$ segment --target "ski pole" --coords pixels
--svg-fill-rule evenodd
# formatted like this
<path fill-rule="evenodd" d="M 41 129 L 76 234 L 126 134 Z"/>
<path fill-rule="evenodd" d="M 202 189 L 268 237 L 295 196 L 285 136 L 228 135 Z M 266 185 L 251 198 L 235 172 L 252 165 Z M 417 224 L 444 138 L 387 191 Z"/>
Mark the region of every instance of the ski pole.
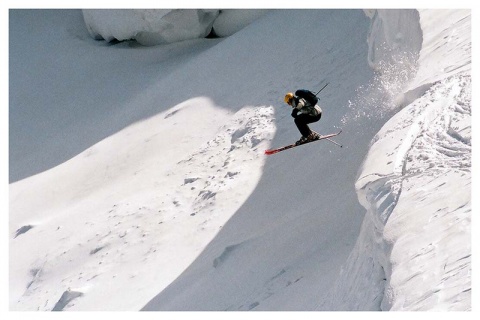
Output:
<path fill-rule="evenodd" d="M 315 95 L 316 97 L 324 88 L 325 90 L 325 88 L 329 83 L 325 84 Z"/>
<path fill-rule="evenodd" d="M 327 140 L 342 148 L 343 146 L 340 144 L 329 138 L 324 138 Z"/>

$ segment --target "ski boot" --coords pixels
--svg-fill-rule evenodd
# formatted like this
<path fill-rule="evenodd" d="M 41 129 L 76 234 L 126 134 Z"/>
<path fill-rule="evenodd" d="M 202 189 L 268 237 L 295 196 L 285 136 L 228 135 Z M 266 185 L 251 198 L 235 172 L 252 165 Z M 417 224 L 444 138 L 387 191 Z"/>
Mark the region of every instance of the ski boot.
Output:
<path fill-rule="evenodd" d="M 304 143 L 308 141 L 308 136 L 303 136 L 294 144 L 298 146 L 299 145 Z"/>
<path fill-rule="evenodd" d="M 312 141 L 320 139 L 321 135 L 314 131 L 312 131 L 307 138 L 308 138 L 308 141 Z"/>

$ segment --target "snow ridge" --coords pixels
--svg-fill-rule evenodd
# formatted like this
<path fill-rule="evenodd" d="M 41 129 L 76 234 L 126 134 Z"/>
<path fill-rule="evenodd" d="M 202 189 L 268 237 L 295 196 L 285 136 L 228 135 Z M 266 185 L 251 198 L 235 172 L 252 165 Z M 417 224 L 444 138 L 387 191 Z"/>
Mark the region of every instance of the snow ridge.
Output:
<path fill-rule="evenodd" d="M 408 50 L 406 60 L 396 59 L 400 64 L 399 68 L 389 62 L 391 47 L 397 45 L 388 24 L 396 20 L 393 15 L 386 19 L 385 12 L 367 11 L 372 20 L 369 53 L 371 67 L 388 72 L 386 80 L 395 79 L 404 61 L 413 66 L 408 56 L 418 58 L 412 75 L 400 77 L 405 81 L 382 82 L 376 77 L 374 82 L 367 86 L 367 95 L 360 98 L 366 101 L 378 97 L 370 95 L 390 91 L 393 104 L 404 108 L 390 119 L 374 137 L 355 185 L 360 202 L 367 210 L 356 245 L 340 274 L 331 300 L 336 310 L 471 310 L 470 194 L 471 176 L 471 78 L 469 70 L 471 41 L 458 36 L 457 30 L 469 30 L 469 12 L 460 10 L 453 12 L 431 10 L 419 12 L 423 43 L 419 54 Z M 432 50 L 435 56 L 442 56 L 441 65 L 448 65 L 445 69 L 427 68 L 435 59 L 428 58 Z M 440 31 L 434 28 L 442 16 L 452 27 Z M 362 109 L 357 109 L 358 118 L 362 116 Z M 357 117 L 342 119 L 345 123 Z M 375 90 L 379 82 L 383 90 Z M 380 99 L 390 96 L 381 94 Z M 350 104 L 356 106 L 358 101 Z"/>
<path fill-rule="evenodd" d="M 344 293 L 365 279 L 377 284 L 377 289 L 355 299 L 344 299 L 347 304 L 355 301 L 355 305 L 348 305 L 348 309 L 364 308 L 369 306 L 384 310 L 467 310 L 471 309 L 470 294 L 470 222 L 471 202 L 469 198 L 469 191 L 471 180 L 471 109 L 470 75 L 461 73 L 436 84 L 422 97 L 393 117 L 378 134 L 370 150 L 356 185 L 360 202 L 368 209 L 360 237 L 343 273 L 347 275 L 346 283 L 339 283 L 338 291 Z M 416 277 L 422 277 L 423 281 L 432 282 L 421 288 L 429 288 L 424 291 L 414 288 Z M 447 248 L 462 243 L 452 254 Z M 392 151 L 382 156 L 378 153 L 379 149 Z M 434 206 L 434 202 L 445 202 L 443 207 Z M 416 233 L 414 237 L 408 235 L 407 231 Z M 414 189 L 414 185 L 424 185 L 419 189 Z M 336 297 L 341 300 L 342 294 L 337 292 Z M 450 226 L 447 230 L 441 230 L 444 225 Z M 378 290 L 385 285 L 383 294 Z M 452 183 L 456 185 L 452 194 Z"/>
<path fill-rule="evenodd" d="M 471 310 L 470 255 L 470 227 L 471 201 L 469 197 L 471 180 L 471 129 L 470 122 L 471 76 L 457 74 L 435 85 L 406 112 L 416 113 L 423 108 L 423 115 L 418 117 L 423 120 L 418 124 L 421 128 L 404 159 L 401 184 L 403 192 L 391 217 L 385 228 L 385 240 L 391 243 L 391 273 L 382 307 L 386 310 Z M 415 238 L 400 236 L 399 229 L 408 228 L 413 232 L 419 232 Z M 425 282 L 430 284 L 422 290 L 413 290 L 417 276 Z M 423 188 L 413 191 L 413 184 L 423 184 Z M 440 208 L 431 206 L 433 202 L 444 203 Z M 420 222 L 419 226 L 411 227 L 412 221 Z M 418 209 L 413 213 L 410 209 L 413 204 Z M 402 247 L 410 247 L 407 253 Z M 411 294 L 405 295 L 411 289 Z"/>

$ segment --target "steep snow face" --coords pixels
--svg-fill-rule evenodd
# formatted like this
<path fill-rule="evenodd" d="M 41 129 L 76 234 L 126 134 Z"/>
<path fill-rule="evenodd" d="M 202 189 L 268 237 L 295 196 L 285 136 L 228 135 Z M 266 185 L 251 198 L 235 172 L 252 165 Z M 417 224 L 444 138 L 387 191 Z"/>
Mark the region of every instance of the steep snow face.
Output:
<path fill-rule="evenodd" d="M 279 157 L 265 157 L 263 151 L 271 145 L 282 145 L 297 140 L 299 135 L 283 99 L 285 93 L 301 87 L 317 88 L 327 79 L 333 79 L 321 98 L 324 114 L 321 122 L 311 126 L 323 134 L 335 130 L 357 88 L 371 79 L 373 73 L 368 66 L 366 38 L 369 22 L 361 10 L 277 10 L 222 41 L 205 39 L 148 48 L 125 43 L 107 45 L 93 40 L 76 23 L 82 12 L 59 11 L 15 12 L 13 21 L 15 34 L 32 20 L 40 27 L 18 38 L 16 65 L 29 70 L 29 88 L 36 88 L 37 97 L 21 84 L 26 75 L 15 73 L 13 121 L 20 130 L 22 124 L 43 124 L 43 135 L 29 129 L 16 132 L 36 137 L 30 143 L 44 148 L 53 142 L 40 140 L 46 135 L 56 137 L 50 151 L 63 152 L 85 137 L 94 141 L 79 155 L 53 169 L 12 184 L 10 188 L 11 309 L 19 310 L 138 310 L 168 286 L 178 293 L 153 309 L 312 310 L 324 295 L 355 242 L 364 210 L 358 203 L 353 183 L 369 141 L 380 125 L 366 118 L 345 128 L 338 142 L 348 141 L 343 150 L 327 142 L 301 148 Z M 44 77 L 46 64 L 29 65 L 31 61 L 50 61 L 49 57 L 62 57 L 53 77 Z M 45 30 L 62 30 L 56 42 L 46 41 Z M 36 38 L 37 55 L 25 49 Z M 72 127 L 61 114 L 79 118 Z M 98 130 L 113 132 L 99 142 Z M 83 38 L 64 31 L 73 29 L 87 35 Z M 53 92 L 59 103 L 43 100 Z"/>
<path fill-rule="evenodd" d="M 367 210 L 360 237 L 339 280 L 335 299 L 345 302 L 340 308 L 361 309 L 369 305 L 376 305 L 383 310 L 471 310 L 471 247 L 470 236 L 471 202 L 471 83 L 470 71 L 471 48 L 469 11 L 448 11 L 426 10 L 419 13 L 424 39 L 418 62 L 418 71 L 408 87 L 419 97 L 389 120 L 375 136 L 356 183 L 360 202 Z M 359 286 L 368 289 L 359 294 Z M 369 287 L 366 283 L 376 283 Z M 350 293 L 356 297 L 349 298 Z"/>
<path fill-rule="evenodd" d="M 352 112 L 345 114 L 341 121 L 345 125 L 358 121 L 364 117 L 376 118 L 380 120 L 391 116 L 395 111 L 411 102 L 409 98 L 417 98 L 411 94 L 406 94 L 409 90 L 409 84 L 416 75 L 418 67 L 418 60 L 422 44 L 423 35 L 419 20 L 418 10 L 402 9 L 400 10 L 364 10 L 365 15 L 370 18 L 370 24 L 367 39 L 368 50 L 367 61 L 374 74 L 373 78 L 356 88 L 357 96 L 348 103 Z"/>
<path fill-rule="evenodd" d="M 371 24 L 368 38 L 367 40 L 369 45 L 368 52 L 368 60 L 371 67 L 380 71 L 387 65 L 398 64 L 399 66 L 407 64 L 414 64 L 417 60 L 422 44 L 422 33 L 419 22 L 419 15 L 417 10 L 365 10 L 365 14 L 371 18 Z"/>
<path fill-rule="evenodd" d="M 338 271 L 348 255 L 356 238 L 364 211 L 358 202 L 353 186 L 357 170 L 363 159 L 368 143 L 380 125 L 378 118 L 362 117 L 355 121 L 349 121 L 338 140 L 346 143 L 345 149 L 340 149 L 327 141 L 267 158 L 261 179 L 254 192 L 184 273 L 152 299 L 142 310 L 313 310 L 328 298 Z M 373 73 L 367 62 L 367 36 L 369 21 L 361 11 L 285 10 L 269 15 L 223 42 L 230 40 L 247 45 L 250 52 L 257 49 L 259 44 L 272 50 L 258 52 L 254 61 L 263 61 L 252 80 L 274 72 L 273 81 L 265 88 L 271 94 L 277 94 L 277 106 L 285 93 L 308 81 L 318 81 L 321 75 L 335 80 L 321 96 L 324 113 L 320 122 L 311 126 L 323 133 L 331 132 L 345 114 L 349 114 L 348 101 L 356 96 L 358 87 L 373 80 Z M 277 131 L 272 145 L 289 144 L 298 134 L 288 110 L 280 106 L 276 112 Z M 281 83 L 280 79 L 290 86 L 279 92 L 274 87 L 276 82 Z M 278 30 L 261 35 L 257 30 Z M 266 61 L 275 61 L 270 70 Z M 247 92 L 251 95 L 258 91 L 252 88 Z M 331 303 L 322 309 L 333 309 Z M 241 73 L 253 72 L 249 69 Z"/>

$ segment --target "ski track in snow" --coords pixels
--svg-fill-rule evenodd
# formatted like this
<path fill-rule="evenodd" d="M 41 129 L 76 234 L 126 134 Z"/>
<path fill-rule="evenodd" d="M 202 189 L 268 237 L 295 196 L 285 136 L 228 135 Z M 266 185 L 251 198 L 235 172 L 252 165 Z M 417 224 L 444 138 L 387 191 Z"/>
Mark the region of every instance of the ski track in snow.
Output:
<path fill-rule="evenodd" d="M 470 279 L 470 227 L 471 201 L 468 196 L 471 185 L 471 81 L 470 75 L 458 75 L 449 78 L 435 85 L 417 102 L 410 109 L 418 123 L 419 132 L 410 136 L 415 137 L 411 142 L 409 147 L 396 168 L 401 174 L 397 198 L 404 196 L 417 206 L 418 214 L 409 213 L 411 204 L 406 207 L 400 200 L 395 207 L 396 217 L 385 230 L 385 237 L 388 241 L 396 240 L 393 246 L 391 256 L 392 269 L 383 308 L 390 310 L 464 310 L 469 309 L 471 299 L 469 290 L 458 291 L 459 287 L 468 288 Z M 396 231 L 405 219 L 422 219 L 426 221 L 411 232 L 420 229 L 419 237 L 407 240 Z M 413 289 L 417 276 L 421 277 L 423 281 L 433 283 L 426 291 Z M 443 207 L 432 212 L 427 205 L 434 201 L 446 203 Z M 402 247 L 408 247 L 410 252 L 404 255 Z M 409 270 L 408 276 L 403 270 Z M 451 230 L 443 230 L 446 226 Z M 438 236 L 444 232 L 444 237 Z M 457 248 L 449 251 L 450 247 Z"/>
<path fill-rule="evenodd" d="M 258 108 L 245 108 L 238 112 L 230 123 L 222 126 L 218 135 L 195 152 L 178 162 L 178 166 L 171 169 L 167 175 L 180 182 L 183 178 L 183 183 L 172 193 L 170 202 L 178 208 L 175 212 L 201 217 L 206 215 L 206 219 L 201 225 L 203 230 L 210 220 L 220 214 L 225 208 L 221 201 L 228 201 L 230 197 L 224 199 L 222 193 L 238 190 L 237 185 L 249 182 L 251 175 L 245 177 L 246 163 L 259 159 L 262 154 L 257 149 L 265 146 L 264 141 L 271 141 L 274 130 L 272 107 Z M 243 202 L 238 200 L 238 206 Z M 244 198 L 239 194 L 238 199 Z"/>
<path fill-rule="evenodd" d="M 457 291 L 459 286 L 468 287 L 470 279 L 470 225 L 471 203 L 468 196 L 471 183 L 471 76 L 463 74 L 450 77 L 434 85 L 419 99 L 393 117 L 374 139 L 363 174 L 357 181 L 359 198 L 366 208 L 370 221 L 364 222 L 362 233 L 369 235 L 374 239 L 360 239 L 346 269 L 363 260 L 358 268 L 365 273 L 377 274 L 372 281 L 385 283 L 384 295 L 374 290 L 365 296 L 374 298 L 369 302 L 383 310 L 426 310 L 439 309 L 464 310 L 470 307 L 470 290 Z M 375 155 L 375 147 L 381 145 L 385 151 L 385 144 L 391 144 L 390 152 L 379 158 Z M 415 286 L 418 277 L 432 283 L 425 292 Z M 432 213 L 429 204 L 445 202 L 443 207 Z M 411 237 L 401 234 L 406 230 L 419 232 L 417 236 Z M 456 246 L 455 255 L 448 256 L 448 248 Z M 375 243 L 380 247 L 371 251 L 370 243 Z M 370 258 L 368 252 L 376 252 L 377 256 Z M 350 305 L 348 309 L 356 309 L 361 303 L 355 306 Z M 345 289 L 345 284 L 340 284 L 340 292 Z M 444 226 L 448 226 L 452 230 L 443 231 Z M 351 301 L 362 301 L 363 296 Z M 350 280 L 355 284 L 363 280 Z M 451 194 L 452 187 L 458 196 Z M 446 232 L 446 238 L 441 237 L 442 232 Z M 417 210 L 410 210 L 414 204 Z M 383 160 L 385 167 L 380 164 Z"/>

